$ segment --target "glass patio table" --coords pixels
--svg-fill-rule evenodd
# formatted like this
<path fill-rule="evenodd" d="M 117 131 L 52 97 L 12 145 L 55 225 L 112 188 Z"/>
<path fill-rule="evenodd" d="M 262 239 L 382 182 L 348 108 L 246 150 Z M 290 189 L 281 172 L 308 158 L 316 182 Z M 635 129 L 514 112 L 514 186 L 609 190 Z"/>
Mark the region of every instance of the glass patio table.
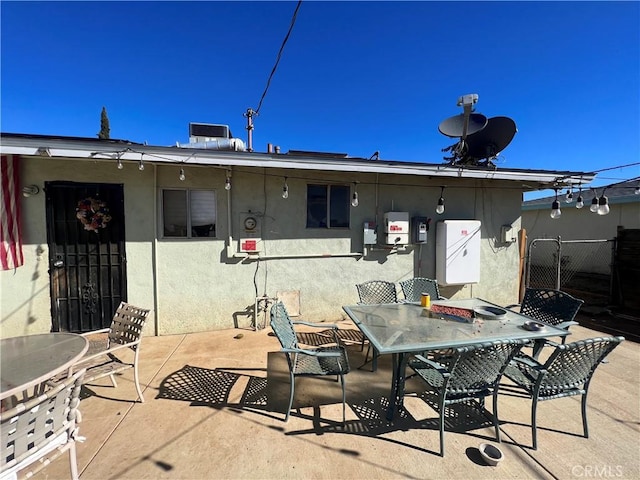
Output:
<path fill-rule="evenodd" d="M 89 344 L 86 338 L 78 334 L 62 332 L 58 333 L 37 334 L 0 339 L 0 399 L 23 392 L 45 381 L 66 370 L 70 373 L 74 363 L 82 357 L 88 349 Z"/>
<path fill-rule="evenodd" d="M 540 340 L 545 338 L 558 336 L 563 337 L 570 333 L 566 330 L 547 325 L 541 330 L 527 330 L 524 324 L 533 320 L 529 317 L 510 310 L 502 309 L 505 313 L 494 317 L 470 319 L 466 322 L 462 318 L 432 312 L 414 303 L 406 302 L 402 303 L 343 306 L 343 309 L 374 347 L 378 354 L 392 354 L 393 375 L 387 414 L 387 419 L 392 420 L 395 412 L 403 403 L 406 364 L 411 354 L 433 350 L 460 347 L 466 345 L 508 339 L 519 339 Z M 433 300 L 431 304 L 473 310 L 485 307 L 502 308 L 487 301 L 477 298 L 457 300 Z"/>

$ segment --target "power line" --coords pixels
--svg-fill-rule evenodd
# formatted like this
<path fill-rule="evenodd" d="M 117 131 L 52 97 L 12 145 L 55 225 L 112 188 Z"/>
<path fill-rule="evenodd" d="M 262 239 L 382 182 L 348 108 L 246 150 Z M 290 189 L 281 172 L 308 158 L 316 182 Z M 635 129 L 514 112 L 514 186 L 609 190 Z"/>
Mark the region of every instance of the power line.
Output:
<path fill-rule="evenodd" d="M 278 66 L 282 53 L 290 35 L 295 23 L 300 6 L 301 6 L 302 0 L 299 0 L 296 7 L 292 17 L 289 29 L 283 41 L 279 51 L 277 55 L 276 61 L 268 78 L 265 89 L 261 97 L 257 108 L 255 112 L 255 116 L 259 113 L 264 99 L 269 88 L 272 78 L 274 75 Z"/>

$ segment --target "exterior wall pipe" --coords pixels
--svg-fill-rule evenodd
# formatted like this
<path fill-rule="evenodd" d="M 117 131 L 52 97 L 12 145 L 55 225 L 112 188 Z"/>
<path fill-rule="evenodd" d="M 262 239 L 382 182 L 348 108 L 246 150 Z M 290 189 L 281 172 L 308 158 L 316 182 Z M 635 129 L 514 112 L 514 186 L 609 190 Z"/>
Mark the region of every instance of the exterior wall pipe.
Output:
<path fill-rule="evenodd" d="M 364 254 L 359 252 L 351 252 L 347 253 L 325 254 L 297 254 L 285 255 L 287 254 L 279 255 L 267 255 L 263 256 L 257 255 L 245 254 L 244 258 L 248 261 L 274 260 L 279 259 L 293 259 L 316 258 L 335 258 L 354 257 L 359 258 L 364 256 Z M 239 253 L 238 256 L 234 255 L 237 258 L 241 256 Z"/>

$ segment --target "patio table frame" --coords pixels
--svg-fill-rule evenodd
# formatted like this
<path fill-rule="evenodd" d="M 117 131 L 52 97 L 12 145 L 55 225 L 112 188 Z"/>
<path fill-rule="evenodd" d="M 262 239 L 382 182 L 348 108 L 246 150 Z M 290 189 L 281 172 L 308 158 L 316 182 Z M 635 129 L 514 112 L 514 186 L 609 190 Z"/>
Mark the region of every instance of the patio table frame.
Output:
<path fill-rule="evenodd" d="M 522 326 L 533 319 L 519 313 L 506 309 L 505 315 L 497 319 L 489 319 L 477 318 L 472 322 L 459 321 L 446 316 L 431 313 L 416 303 L 406 302 L 402 303 L 361 305 L 347 305 L 342 308 L 373 346 L 380 355 L 392 354 L 392 380 L 387 413 L 387 420 L 392 421 L 396 411 L 403 406 L 405 382 L 405 371 L 408 359 L 414 353 L 460 347 L 472 344 L 509 339 L 541 341 L 548 337 L 567 336 L 571 332 L 551 326 L 538 331 L 527 330 Z M 470 309 L 496 305 L 479 298 L 456 300 L 433 300 L 431 305 L 439 305 Z"/>

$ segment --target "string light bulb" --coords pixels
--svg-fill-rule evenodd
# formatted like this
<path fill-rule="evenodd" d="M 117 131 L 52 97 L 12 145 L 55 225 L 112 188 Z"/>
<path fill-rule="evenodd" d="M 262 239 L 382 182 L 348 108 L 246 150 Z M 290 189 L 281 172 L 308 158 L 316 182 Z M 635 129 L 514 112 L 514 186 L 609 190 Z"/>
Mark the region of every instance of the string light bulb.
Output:
<path fill-rule="evenodd" d="M 228 170 L 226 174 L 225 184 L 224 188 L 228 191 L 231 190 L 231 182 L 230 173 Z"/>
<path fill-rule="evenodd" d="M 599 205 L 598 202 L 597 194 L 594 189 L 594 196 L 591 202 L 590 211 L 594 213 L 596 213 L 598 210 Z"/>
<path fill-rule="evenodd" d="M 558 191 L 556 188 L 555 193 L 555 199 L 552 204 L 552 209 L 550 215 L 551 219 L 556 219 L 560 218 L 561 215 L 560 204 L 558 200 Z"/>
<path fill-rule="evenodd" d="M 354 182 L 354 191 L 352 197 L 351 205 L 354 207 L 356 207 L 359 205 L 359 201 L 357 189 L 357 182 Z"/>
<path fill-rule="evenodd" d="M 185 173 L 183 168 L 181 168 L 180 171 L 179 175 L 179 179 L 180 181 L 184 181 L 186 178 Z"/>
<path fill-rule="evenodd" d="M 140 159 L 138 168 L 140 171 L 144 171 L 145 167 L 143 163 L 142 159 Z"/>
<path fill-rule="evenodd" d="M 568 188 L 566 193 L 565 200 L 566 203 L 571 203 L 573 200 L 573 193 L 571 188 Z"/>
<path fill-rule="evenodd" d="M 284 180 L 282 191 L 282 197 L 283 199 L 287 199 L 289 196 L 289 188 L 287 182 L 287 177 L 285 177 Z"/>
<path fill-rule="evenodd" d="M 123 169 L 123 165 L 121 160 L 119 157 L 117 163 L 117 167 L 120 171 L 121 170 Z"/>
<path fill-rule="evenodd" d="M 635 187 L 634 194 L 636 195 L 640 195 L 640 183 L 639 185 Z"/>
<path fill-rule="evenodd" d="M 441 192 L 440 197 L 437 203 L 436 209 L 435 210 L 437 214 L 443 214 L 445 210 L 444 200 L 443 196 L 443 192 L 445 187 L 441 187 Z"/>
<path fill-rule="evenodd" d="M 599 215 L 606 215 L 610 212 L 610 208 L 608 204 L 608 200 L 603 191 L 603 193 L 598 202 L 598 206 L 597 213 Z"/>
<path fill-rule="evenodd" d="M 582 196 L 582 191 L 580 186 L 579 193 L 579 194 L 577 198 L 576 207 L 578 209 L 580 209 L 584 207 L 584 200 Z"/>

